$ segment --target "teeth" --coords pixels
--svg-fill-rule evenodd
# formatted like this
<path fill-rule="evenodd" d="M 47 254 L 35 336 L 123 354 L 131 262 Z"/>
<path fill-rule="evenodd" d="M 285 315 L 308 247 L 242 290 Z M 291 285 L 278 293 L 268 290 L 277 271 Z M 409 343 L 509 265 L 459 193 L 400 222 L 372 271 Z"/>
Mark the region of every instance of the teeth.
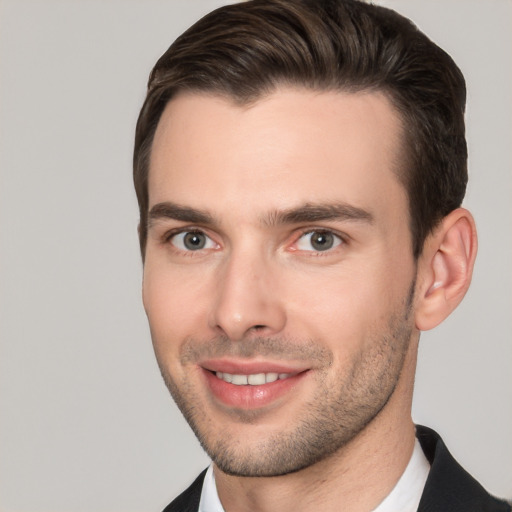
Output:
<path fill-rule="evenodd" d="M 274 382 L 279 379 L 285 379 L 291 376 L 293 374 L 285 373 L 263 373 L 247 375 L 237 374 L 231 374 L 223 372 L 216 372 L 216 376 L 226 382 L 231 383 L 237 385 L 262 385 L 268 383 Z"/>
<path fill-rule="evenodd" d="M 223 374 L 221 373 L 222 377 L 219 378 L 221 378 L 227 382 L 230 383 L 232 383 L 233 379 L 233 375 L 225 373 Z M 217 375 L 218 377 L 220 372 L 217 372 Z"/>
<path fill-rule="evenodd" d="M 259 373 L 261 374 L 255 374 L 247 376 L 247 383 L 251 385 L 261 385 L 266 383 L 265 374 L 263 373 Z"/>
<path fill-rule="evenodd" d="M 247 376 L 243 375 L 231 375 L 231 383 L 237 385 L 246 385 L 248 384 L 248 380 Z"/>

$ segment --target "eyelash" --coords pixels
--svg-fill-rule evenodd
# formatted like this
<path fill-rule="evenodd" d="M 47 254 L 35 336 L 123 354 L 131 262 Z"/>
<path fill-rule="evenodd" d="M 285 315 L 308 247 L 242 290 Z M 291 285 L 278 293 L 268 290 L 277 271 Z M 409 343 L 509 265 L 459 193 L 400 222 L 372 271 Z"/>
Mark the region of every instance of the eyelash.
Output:
<path fill-rule="evenodd" d="M 347 237 L 338 233 L 333 230 L 328 229 L 324 228 L 309 228 L 302 230 L 293 245 L 297 245 L 301 240 L 301 239 L 307 235 L 311 235 L 315 233 L 321 235 L 331 235 L 337 239 L 334 246 L 322 251 L 320 250 L 308 250 L 294 249 L 292 250 L 300 251 L 307 254 L 312 257 L 320 257 L 327 256 L 333 253 L 336 248 L 343 245 L 347 245 Z"/>
<path fill-rule="evenodd" d="M 183 254 L 192 255 L 197 252 L 201 252 L 204 248 L 197 249 L 196 251 L 192 250 L 181 249 L 177 247 L 172 243 L 173 239 L 181 235 L 185 236 L 189 234 L 192 235 L 203 235 L 211 242 L 218 246 L 218 244 L 214 241 L 212 237 L 207 234 L 204 229 L 199 228 L 189 227 L 187 228 L 182 228 L 176 229 L 166 232 L 163 238 L 163 243 L 172 245 L 173 249 Z"/>
<path fill-rule="evenodd" d="M 310 250 L 294 248 L 289 249 L 294 252 L 297 251 L 312 257 L 319 257 L 326 256 L 333 253 L 336 248 L 347 244 L 347 237 L 332 230 L 323 228 L 305 228 L 299 231 L 298 236 L 294 237 L 294 241 L 291 247 L 295 246 L 307 235 L 311 235 L 315 233 L 322 235 L 331 235 L 337 239 L 334 246 L 324 250 Z M 180 235 L 195 234 L 203 235 L 211 242 L 218 246 L 212 237 L 208 235 L 205 229 L 193 227 L 186 227 L 172 230 L 165 233 L 162 240 L 164 244 L 170 244 L 175 251 L 189 256 L 193 256 L 206 250 L 213 249 L 209 247 L 205 249 L 201 248 L 196 250 L 188 250 L 177 247 L 172 243 L 172 239 Z"/>

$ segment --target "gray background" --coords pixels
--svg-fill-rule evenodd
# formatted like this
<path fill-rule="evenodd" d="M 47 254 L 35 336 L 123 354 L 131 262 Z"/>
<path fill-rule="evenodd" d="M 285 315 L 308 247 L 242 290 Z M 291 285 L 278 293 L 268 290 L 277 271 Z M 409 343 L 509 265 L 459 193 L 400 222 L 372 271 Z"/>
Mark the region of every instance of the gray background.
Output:
<path fill-rule="evenodd" d="M 141 265 L 136 238 L 137 210 L 131 182 L 131 157 L 134 126 L 152 64 L 182 30 L 221 1 L 45 0 L 3 0 L 0 4 L 0 177 L 1 261 L 0 432 L 0 508 L 1 512 L 158 511 L 208 462 L 165 390 L 155 363 L 140 298 Z M 455 456 L 493 493 L 512 497 L 512 324 L 512 175 L 511 171 L 512 115 L 512 3 L 508 0 L 437 1 L 389 0 L 385 3 L 409 16 L 454 57 L 466 74 L 469 89 L 468 128 L 471 179 L 466 204 L 474 213 L 480 230 L 480 251 L 472 288 L 459 310 L 442 326 L 422 338 L 413 419 L 439 429 Z"/>

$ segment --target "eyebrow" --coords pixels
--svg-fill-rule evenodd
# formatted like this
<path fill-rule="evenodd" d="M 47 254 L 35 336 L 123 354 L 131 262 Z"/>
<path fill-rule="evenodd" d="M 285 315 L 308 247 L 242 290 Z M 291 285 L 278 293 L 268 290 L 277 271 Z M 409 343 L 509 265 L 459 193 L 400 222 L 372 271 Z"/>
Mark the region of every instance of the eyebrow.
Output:
<path fill-rule="evenodd" d="M 262 219 L 265 224 L 270 225 L 306 223 L 331 220 L 344 221 L 361 221 L 370 224 L 373 222 L 373 215 L 367 210 L 344 203 L 329 203 L 325 204 L 307 203 L 298 207 L 272 212 Z"/>
<path fill-rule="evenodd" d="M 148 217 L 148 228 L 150 228 L 155 221 L 162 219 L 170 219 L 197 224 L 204 224 L 209 225 L 214 224 L 214 219 L 208 212 L 194 208 L 189 207 L 170 202 L 163 202 L 155 205 L 150 209 Z"/>
<path fill-rule="evenodd" d="M 344 203 L 307 203 L 297 207 L 281 210 L 274 210 L 260 219 L 263 225 L 272 226 L 315 222 L 328 220 L 347 221 L 361 221 L 369 224 L 373 223 L 373 215 L 367 210 Z M 208 211 L 185 206 L 170 202 L 163 202 L 155 205 L 150 209 L 148 217 L 148 229 L 156 221 L 160 219 L 171 219 L 195 224 L 212 225 L 216 224 L 215 218 Z"/>

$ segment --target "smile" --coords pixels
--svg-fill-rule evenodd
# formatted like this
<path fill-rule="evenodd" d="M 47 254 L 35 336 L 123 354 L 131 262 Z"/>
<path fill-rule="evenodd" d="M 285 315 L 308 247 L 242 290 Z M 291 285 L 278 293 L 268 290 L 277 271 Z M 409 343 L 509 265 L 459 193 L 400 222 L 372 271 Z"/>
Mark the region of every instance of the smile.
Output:
<path fill-rule="evenodd" d="M 266 373 L 259 373 L 246 375 L 242 374 L 234 374 L 216 371 L 215 374 L 218 378 L 228 383 L 240 386 L 248 385 L 251 386 L 258 386 L 289 378 L 294 374 L 291 373 L 276 373 L 272 372 Z"/>
<path fill-rule="evenodd" d="M 254 410 L 280 403 L 285 397 L 289 399 L 297 393 L 296 389 L 310 374 L 310 368 L 301 367 L 273 362 L 256 362 L 225 360 L 202 362 L 201 371 L 207 391 L 215 401 L 225 407 L 241 410 Z"/>

